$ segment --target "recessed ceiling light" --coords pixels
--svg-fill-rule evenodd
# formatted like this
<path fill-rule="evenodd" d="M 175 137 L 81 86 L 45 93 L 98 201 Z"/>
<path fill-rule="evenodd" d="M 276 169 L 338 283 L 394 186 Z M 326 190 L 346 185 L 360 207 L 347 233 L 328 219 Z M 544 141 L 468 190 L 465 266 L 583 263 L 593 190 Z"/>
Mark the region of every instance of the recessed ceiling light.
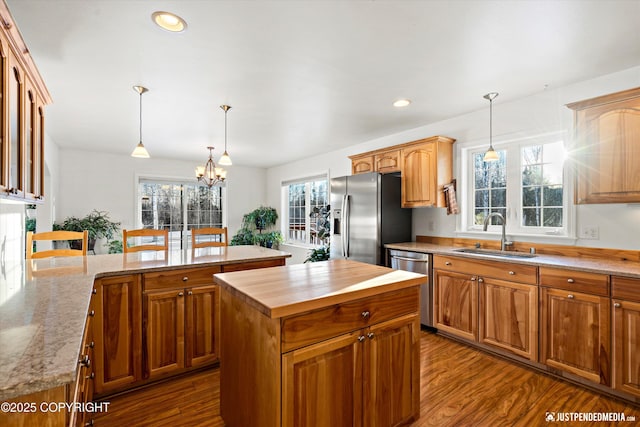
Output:
<path fill-rule="evenodd" d="M 161 11 L 157 11 L 152 14 L 152 21 L 157 25 L 163 29 L 172 32 L 182 32 L 186 30 L 187 26 L 186 22 L 180 17 L 172 13 L 168 12 Z"/>
<path fill-rule="evenodd" d="M 411 102 L 409 99 L 398 99 L 400 100 L 396 100 L 393 104 L 394 107 L 404 107 L 408 106 Z"/>

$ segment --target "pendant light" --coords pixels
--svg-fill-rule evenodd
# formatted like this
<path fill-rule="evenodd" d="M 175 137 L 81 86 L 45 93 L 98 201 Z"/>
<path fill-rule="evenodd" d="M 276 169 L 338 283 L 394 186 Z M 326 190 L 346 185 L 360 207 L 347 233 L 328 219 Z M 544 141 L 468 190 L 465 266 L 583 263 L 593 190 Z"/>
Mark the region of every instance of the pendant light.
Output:
<path fill-rule="evenodd" d="M 492 101 L 498 96 L 498 92 L 492 92 L 485 95 L 484 94 L 484 98 L 490 100 L 490 144 L 489 149 L 485 152 L 483 160 L 486 162 L 491 162 L 499 160 L 498 153 L 494 149 L 492 145 Z"/>
<path fill-rule="evenodd" d="M 219 160 L 219 164 L 227 166 L 232 165 L 232 162 L 230 156 L 228 155 L 227 148 L 227 113 L 231 108 L 231 106 L 225 105 L 221 105 L 220 107 L 225 113 L 225 145 L 224 152 L 220 159 Z"/>
<path fill-rule="evenodd" d="M 131 154 L 132 157 L 141 158 L 149 158 L 150 156 L 148 152 L 144 146 L 142 140 L 142 94 L 148 91 L 148 89 L 142 86 L 137 85 L 132 88 L 139 94 L 140 98 L 139 105 L 139 116 L 140 114 L 139 121 L 140 129 L 139 138 L 139 142 Z"/>

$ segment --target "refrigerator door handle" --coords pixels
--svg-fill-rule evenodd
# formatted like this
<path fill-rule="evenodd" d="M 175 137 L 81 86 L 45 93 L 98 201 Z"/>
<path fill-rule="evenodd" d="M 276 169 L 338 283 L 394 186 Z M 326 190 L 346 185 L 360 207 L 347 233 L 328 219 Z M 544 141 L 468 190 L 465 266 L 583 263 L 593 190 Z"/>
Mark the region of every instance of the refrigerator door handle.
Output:
<path fill-rule="evenodd" d="M 350 230 L 350 205 L 349 201 L 351 197 L 347 194 L 345 197 L 344 202 L 345 206 L 343 212 L 345 212 L 345 234 L 344 238 L 346 243 L 342 246 L 345 254 L 345 258 L 349 257 Z"/>

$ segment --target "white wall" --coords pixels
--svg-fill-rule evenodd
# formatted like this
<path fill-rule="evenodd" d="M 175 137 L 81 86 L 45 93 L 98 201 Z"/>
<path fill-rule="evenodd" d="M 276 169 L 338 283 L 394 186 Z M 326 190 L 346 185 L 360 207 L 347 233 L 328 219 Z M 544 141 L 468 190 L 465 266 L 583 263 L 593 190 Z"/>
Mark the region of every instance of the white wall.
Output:
<path fill-rule="evenodd" d="M 118 155 L 62 148 L 60 152 L 60 191 L 57 197 L 55 221 L 60 221 L 69 216 L 84 216 L 93 209 L 108 211 L 112 220 L 121 222 L 121 228 L 135 228 L 139 226 L 135 217 L 136 211 L 136 177 L 160 177 L 195 180 L 194 171 L 196 166 L 204 160 L 185 161 L 158 158 L 142 159 L 133 158 L 128 155 Z M 265 169 L 239 166 L 229 166 L 228 170 L 227 191 L 227 204 L 224 208 L 230 239 L 240 227 L 243 215 L 251 211 L 266 201 L 265 194 Z"/>
<path fill-rule="evenodd" d="M 565 87 L 550 88 L 533 96 L 502 104 L 499 97 L 494 102 L 493 117 L 494 143 L 559 131 L 564 131 L 571 138 L 573 123 L 573 114 L 564 104 L 640 86 L 640 66 Z M 436 135 L 443 135 L 456 139 L 455 148 L 454 176 L 460 180 L 460 165 L 458 161 L 461 147 L 488 145 L 488 105 L 480 110 L 385 137 L 360 143 L 347 148 L 308 158 L 289 164 L 271 168 L 267 172 L 267 204 L 274 206 L 280 206 L 280 189 L 282 181 L 298 177 L 310 175 L 329 170 L 331 176 L 349 175 L 351 162 L 346 156 Z M 576 205 L 576 223 L 578 227 L 582 225 L 598 225 L 600 235 L 598 240 L 575 240 L 577 246 L 604 247 L 626 249 L 640 249 L 640 205 L 613 204 L 609 205 Z M 456 215 L 447 216 L 444 209 L 430 208 L 414 209 L 413 222 L 413 235 L 433 235 L 447 237 L 456 237 Z M 487 92 L 492 90 L 500 92 L 500 88 L 488 88 Z"/>

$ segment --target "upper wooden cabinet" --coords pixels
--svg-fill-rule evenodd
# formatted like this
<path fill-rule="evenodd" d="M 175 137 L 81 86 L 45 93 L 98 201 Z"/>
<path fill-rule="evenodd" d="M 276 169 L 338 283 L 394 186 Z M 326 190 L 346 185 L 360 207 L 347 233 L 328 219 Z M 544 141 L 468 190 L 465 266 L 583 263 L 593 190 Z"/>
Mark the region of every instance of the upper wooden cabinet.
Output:
<path fill-rule="evenodd" d="M 0 15 L 4 23 L 0 27 L 0 198 L 32 202 L 41 202 L 44 197 L 44 106 L 51 103 L 51 97 L 10 14 L 6 4 L 3 0 L 0 4 Z"/>
<path fill-rule="evenodd" d="M 640 87 L 566 105 L 574 112 L 574 145 L 571 151 L 575 161 L 576 183 L 575 203 L 580 204 L 607 203 L 633 203 L 640 202 L 640 169 L 637 165 L 640 161 Z"/>
<path fill-rule="evenodd" d="M 441 135 L 428 138 L 365 153 L 349 156 L 352 161 L 352 174 L 372 172 L 388 173 L 401 172 L 402 207 L 408 208 L 433 206 L 438 207 L 445 207 L 443 185 L 451 182 L 453 165 L 453 144 L 455 140 Z"/>

